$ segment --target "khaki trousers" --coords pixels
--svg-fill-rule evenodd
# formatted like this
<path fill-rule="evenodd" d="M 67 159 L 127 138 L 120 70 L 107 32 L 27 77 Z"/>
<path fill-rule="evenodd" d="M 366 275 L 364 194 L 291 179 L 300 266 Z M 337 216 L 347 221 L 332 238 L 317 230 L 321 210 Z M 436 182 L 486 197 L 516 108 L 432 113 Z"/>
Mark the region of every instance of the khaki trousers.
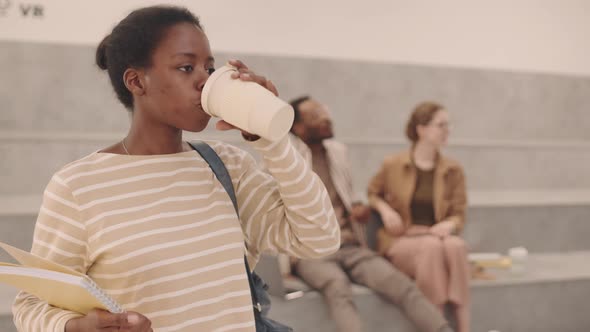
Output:
<path fill-rule="evenodd" d="M 357 246 L 342 247 L 336 254 L 320 260 L 301 260 L 296 264 L 295 269 L 296 274 L 312 287 L 322 293 L 339 332 L 362 332 L 362 326 L 358 311 L 354 303 L 351 287 L 351 281 L 369 287 L 387 300 L 401 308 L 408 318 L 423 332 L 433 332 L 441 330 L 447 323 L 442 314 L 420 291 L 412 280 L 402 272 L 398 271 L 390 262 L 368 249 Z"/>

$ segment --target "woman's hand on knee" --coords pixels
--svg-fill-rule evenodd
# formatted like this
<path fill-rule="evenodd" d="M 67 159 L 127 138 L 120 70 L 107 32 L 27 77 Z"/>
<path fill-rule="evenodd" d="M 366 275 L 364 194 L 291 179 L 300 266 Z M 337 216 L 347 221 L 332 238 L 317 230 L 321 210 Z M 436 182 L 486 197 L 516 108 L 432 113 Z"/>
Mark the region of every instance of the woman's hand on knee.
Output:
<path fill-rule="evenodd" d="M 385 209 L 381 209 L 380 213 L 383 224 L 386 231 L 389 235 L 395 236 L 400 235 L 403 231 L 403 222 L 401 217 L 398 212 L 390 208 Z"/>
<path fill-rule="evenodd" d="M 455 233 L 457 228 L 456 229 L 456 224 L 455 222 L 451 220 L 447 220 L 436 224 L 430 228 L 431 233 L 437 236 L 442 237 L 446 237 L 451 235 Z"/>

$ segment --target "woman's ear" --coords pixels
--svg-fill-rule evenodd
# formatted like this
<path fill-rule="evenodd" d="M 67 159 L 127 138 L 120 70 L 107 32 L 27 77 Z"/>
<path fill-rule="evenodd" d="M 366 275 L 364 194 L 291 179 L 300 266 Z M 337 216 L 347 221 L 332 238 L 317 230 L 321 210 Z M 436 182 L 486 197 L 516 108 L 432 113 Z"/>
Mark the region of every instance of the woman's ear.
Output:
<path fill-rule="evenodd" d="M 419 140 L 422 137 L 424 137 L 424 131 L 426 128 L 426 126 L 422 125 L 417 125 L 416 128 L 417 139 Z"/>
<path fill-rule="evenodd" d="M 139 70 L 133 68 L 129 68 L 124 72 L 123 77 L 124 83 L 128 90 L 134 95 L 140 96 L 145 94 L 145 86 L 143 78 L 143 73 Z"/>

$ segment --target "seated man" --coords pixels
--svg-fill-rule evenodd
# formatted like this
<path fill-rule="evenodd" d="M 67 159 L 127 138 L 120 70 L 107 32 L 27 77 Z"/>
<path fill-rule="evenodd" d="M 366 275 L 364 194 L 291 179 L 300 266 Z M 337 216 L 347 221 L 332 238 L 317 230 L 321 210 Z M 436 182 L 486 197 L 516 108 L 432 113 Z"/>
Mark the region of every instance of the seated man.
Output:
<path fill-rule="evenodd" d="M 406 315 L 421 331 L 428 332 L 452 331 L 443 316 L 424 296 L 412 281 L 403 273 L 397 270 L 386 260 L 367 248 L 363 223 L 369 218 L 369 207 L 353 200 L 352 180 L 349 167 L 346 146 L 332 139 L 333 135 L 331 118 L 327 110 L 323 105 L 308 97 L 301 97 L 290 102 L 295 111 L 295 120 L 291 131 L 296 137 L 292 138 L 294 145 L 313 168 L 325 185 L 329 194 L 341 228 L 341 249 L 331 256 L 318 260 L 300 260 L 294 264 L 294 273 L 315 289 L 322 293 L 339 331 L 362 331 L 361 320 L 353 300 L 351 281 L 367 286 L 401 308 Z"/>

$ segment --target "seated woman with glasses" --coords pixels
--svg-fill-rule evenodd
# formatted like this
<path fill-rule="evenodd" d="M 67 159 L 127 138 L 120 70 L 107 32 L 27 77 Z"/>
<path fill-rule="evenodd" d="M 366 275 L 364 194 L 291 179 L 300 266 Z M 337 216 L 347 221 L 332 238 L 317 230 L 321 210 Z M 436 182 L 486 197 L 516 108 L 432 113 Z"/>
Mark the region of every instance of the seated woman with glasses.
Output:
<path fill-rule="evenodd" d="M 411 115 L 406 127 L 406 134 L 412 144 L 408 151 L 385 158 L 379 171 L 370 182 L 368 192 L 370 205 L 380 214 L 384 227 L 378 234 L 380 251 L 398 268 L 416 280 L 417 285 L 430 300 L 442 310 L 446 303 L 452 303 L 457 322 L 457 331 L 462 332 L 469 332 L 469 267 L 467 259 L 465 242 L 458 236 L 464 225 L 466 198 L 464 173 L 460 164 L 442 155 L 440 149 L 445 146 L 449 135 L 449 115 L 442 105 L 431 102 L 425 102 L 418 105 Z"/>

